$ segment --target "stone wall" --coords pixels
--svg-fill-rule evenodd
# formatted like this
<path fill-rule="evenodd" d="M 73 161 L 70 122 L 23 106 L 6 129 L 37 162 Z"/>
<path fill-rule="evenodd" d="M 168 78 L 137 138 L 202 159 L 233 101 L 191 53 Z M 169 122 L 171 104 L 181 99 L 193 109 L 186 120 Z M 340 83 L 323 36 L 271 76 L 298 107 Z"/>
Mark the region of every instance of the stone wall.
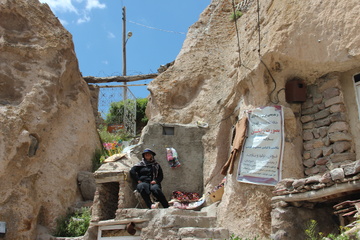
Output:
<path fill-rule="evenodd" d="M 340 83 L 339 75 L 331 74 L 317 80 L 315 84 L 308 86 L 308 97 L 306 102 L 302 104 L 301 121 L 303 124 L 303 139 L 304 141 L 303 164 L 305 168 L 305 175 L 310 176 L 326 172 L 338 167 L 342 164 L 350 163 L 356 159 L 353 147 L 353 140 L 350 131 L 347 116 L 347 112 Z"/>

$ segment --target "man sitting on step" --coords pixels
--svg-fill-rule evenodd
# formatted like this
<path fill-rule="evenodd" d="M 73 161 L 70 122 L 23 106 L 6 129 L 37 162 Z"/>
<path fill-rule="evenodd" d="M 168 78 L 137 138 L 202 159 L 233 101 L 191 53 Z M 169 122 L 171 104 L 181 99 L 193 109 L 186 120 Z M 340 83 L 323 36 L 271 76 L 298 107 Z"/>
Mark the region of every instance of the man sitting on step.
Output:
<path fill-rule="evenodd" d="M 157 200 L 161 203 L 164 208 L 168 208 L 169 206 L 168 202 L 165 197 L 161 189 L 161 182 L 163 179 L 163 174 L 161 166 L 157 163 L 154 157 L 157 154 L 150 149 L 146 148 L 142 154 L 142 160 L 131 168 L 130 173 L 131 177 L 137 182 L 136 190 L 140 193 L 146 204 L 149 209 L 151 209 L 153 204 L 150 197 L 151 192 Z"/>

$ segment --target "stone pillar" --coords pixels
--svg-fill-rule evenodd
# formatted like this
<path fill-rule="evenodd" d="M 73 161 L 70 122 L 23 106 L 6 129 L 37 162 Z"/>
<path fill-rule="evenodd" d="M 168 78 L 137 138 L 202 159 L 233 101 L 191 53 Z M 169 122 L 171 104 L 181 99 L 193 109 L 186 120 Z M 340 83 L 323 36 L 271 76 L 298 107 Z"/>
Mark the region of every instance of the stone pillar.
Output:
<path fill-rule="evenodd" d="M 302 106 L 301 121 L 303 125 L 303 144 L 304 148 L 303 155 L 303 164 L 305 168 L 305 175 L 310 176 L 325 172 L 338 167 L 342 164 L 349 163 L 357 159 L 353 149 L 353 138 L 349 131 L 349 126 L 346 114 L 346 109 L 341 89 L 339 76 L 335 75 L 329 75 L 317 80 L 316 84 L 308 86 L 308 100 Z"/>

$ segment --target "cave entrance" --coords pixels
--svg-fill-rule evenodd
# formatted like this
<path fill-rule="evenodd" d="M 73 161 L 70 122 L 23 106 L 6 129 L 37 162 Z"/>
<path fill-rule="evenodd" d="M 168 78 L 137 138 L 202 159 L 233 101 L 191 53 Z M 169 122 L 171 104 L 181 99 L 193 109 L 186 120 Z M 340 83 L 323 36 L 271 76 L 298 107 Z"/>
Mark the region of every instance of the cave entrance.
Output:
<path fill-rule="evenodd" d="M 99 189 L 99 206 L 100 212 L 99 216 L 101 216 L 99 220 L 105 220 L 114 219 L 116 216 L 116 211 L 118 208 L 118 201 L 119 191 L 120 189 L 119 182 L 109 182 L 105 183 L 102 183 L 100 188 Z"/>

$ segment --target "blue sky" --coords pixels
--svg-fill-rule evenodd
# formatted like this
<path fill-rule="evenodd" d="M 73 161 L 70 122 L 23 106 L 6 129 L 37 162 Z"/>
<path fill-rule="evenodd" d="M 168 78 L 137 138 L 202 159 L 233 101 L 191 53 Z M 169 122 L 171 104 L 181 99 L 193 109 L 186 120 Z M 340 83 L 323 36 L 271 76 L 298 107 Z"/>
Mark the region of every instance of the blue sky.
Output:
<path fill-rule="evenodd" d="M 210 4 L 211 0 L 86 0 L 40 0 L 40 2 L 47 3 L 68 31 L 72 34 L 76 53 L 83 76 L 89 76 L 104 77 L 118 75 L 122 75 L 122 8 L 126 6 L 126 30 L 133 33 L 132 37 L 126 43 L 127 58 L 127 75 L 132 75 L 156 73 L 159 66 L 173 61 L 179 53 L 186 36 L 189 27 L 198 20 L 202 11 Z M 145 87 L 130 87 L 131 91 L 139 98 L 147 97 L 149 93 Z M 148 83 L 152 80 L 144 80 L 128 84 L 139 84 Z"/>

